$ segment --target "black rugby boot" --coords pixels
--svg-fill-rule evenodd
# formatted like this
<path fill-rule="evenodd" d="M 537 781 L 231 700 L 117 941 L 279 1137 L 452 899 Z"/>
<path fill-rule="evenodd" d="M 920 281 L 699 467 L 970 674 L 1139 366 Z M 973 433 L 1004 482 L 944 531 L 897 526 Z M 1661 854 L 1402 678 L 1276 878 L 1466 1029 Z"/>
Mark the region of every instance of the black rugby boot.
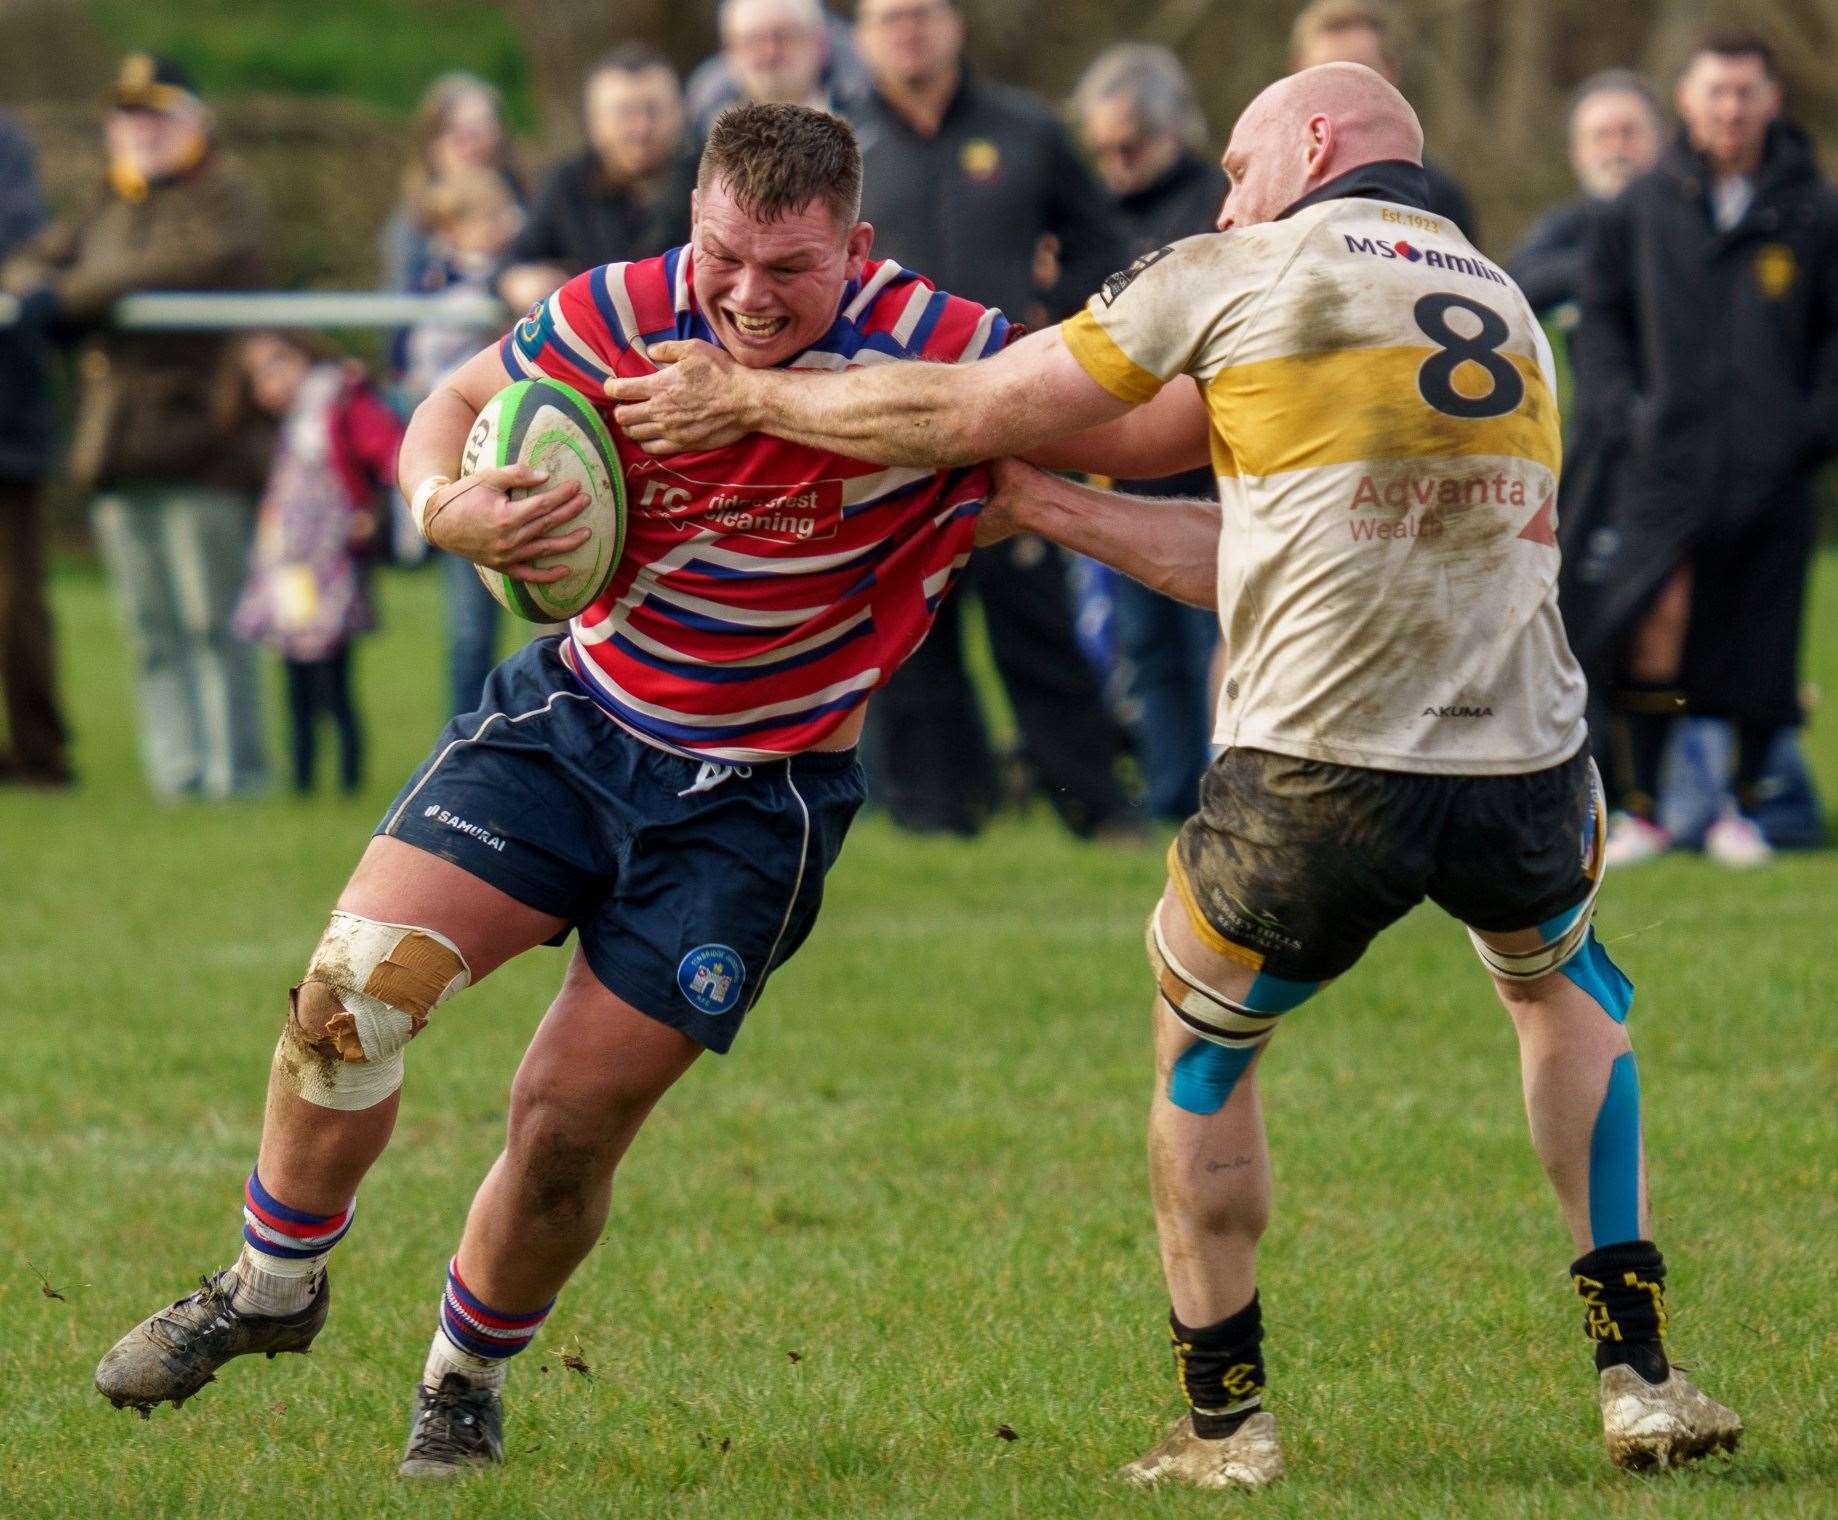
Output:
<path fill-rule="evenodd" d="M 94 1379 L 97 1390 L 117 1408 L 133 1407 L 146 1419 L 154 1405 L 169 1401 L 176 1409 L 213 1379 L 216 1370 L 234 1357 L 251 1354 L 305 1353 L 325 1323 L 329 1308 L 329 1279 L 322 1272 L 311 1303 L 299 1313 L 283 1317 L 260 1317 L 236 1310 L 231 1304 L 234 1268 L 201 1277 L 199 1290 L 148 1317 L 117 1342 L 98 1364 Z"/>
<path fill-rule="evenodd" d="M 457 1373 L 448 1372 L 436 1391 L 419 1384 L 416 1390 L 416 1410 L 404 1455 L 398 1470 L 402 1477 L 455 1477 L 503 1462 L 502 1402 L 497 1389 L 478 1387 Z"/>

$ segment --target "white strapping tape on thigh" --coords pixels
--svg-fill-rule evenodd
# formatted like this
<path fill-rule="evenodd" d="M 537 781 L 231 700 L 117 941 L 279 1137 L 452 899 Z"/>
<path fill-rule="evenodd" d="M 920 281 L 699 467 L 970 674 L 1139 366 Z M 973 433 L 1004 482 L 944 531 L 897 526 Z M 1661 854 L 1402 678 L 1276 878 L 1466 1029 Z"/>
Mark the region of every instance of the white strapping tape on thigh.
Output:
<path fill-rule="evenodd" d="M 1587 841 L 1584 869 L 1589 881 L 1589 890 L 1560 936 L 1535 950 L 1512 952 L 1491 945 L 1470 927 L 1468 933 L 1479 957 L 1491 973 L 1505 980 L 1532 981 L 1558 970 L 1582 949 L 1592 924 L 1594 906 L 1604 878 L 1604 856 L 1606 840 L 1606 812 L 1604 792 L 1597 769 L 1591 759 L 1589 769 L 1591 796 L 1591 836 Z"/>
<path fill-rule="evenodd" d="M 1274 1031 L 1278 1015 L 1259 1015 L 1208 986 L 1180 962 L 1168 944 L 1162 928 L 1159 909 L 1150 917 L 1148 939 L 1149 958 L 1162 996 L 1182 1022 L 1193 1033 L 1216 1044 L 1238 1048 L 1263 1042 Z"/>
<path fill-rule="evenodd" d="M 320 1106 L 343 1111 L 373 1107 L 397 1090 L 403 1080 L 405 1047 L 424 1025 L 431 1010 L 470 983 L 470 972 L 457 946 L 442 934 L 419 926 L 381 922 L 345 912 L 334 912 L 327 930 L 312 955 L 303 984 L 317 982 L 329 987 L 342 1010 L 328 1021 L 325 1040 L 309 1043 L 293 1019 L 276 1057 L 302 1099 Z"/>

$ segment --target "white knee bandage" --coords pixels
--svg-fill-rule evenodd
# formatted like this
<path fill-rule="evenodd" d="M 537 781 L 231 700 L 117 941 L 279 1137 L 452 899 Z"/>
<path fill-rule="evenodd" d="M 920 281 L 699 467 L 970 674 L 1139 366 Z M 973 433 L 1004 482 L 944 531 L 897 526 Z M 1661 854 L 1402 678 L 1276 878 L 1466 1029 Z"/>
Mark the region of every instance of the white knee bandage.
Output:
<path fill-rule="evenodd" d="M 1586 942 L 1593 919 L 1594 906 L 1603 881 L 1606 838 L 1606 803 L 1599 775 L 1592 760 L 1589 767 L 1590 804 L 1583 846 L 1583 870 L 1588 882 L 1587 892 L 1581 903 L 1541 928 L 1549 933 L 1543 944 L 1530 950 L 1508 951 L 1489 944 L 1479 933 L 1469 929 L 1472 944 L 1486 968 L 1495 976 L 1508 981 L 1532 981 L 1557 971 L 1577 955 Z"/>
<path fill-rule="evenodd" d="M 469 983 L 469 970 L 457 947 L 441 933 L 415 926 L 380 922 L 337 911 L 309 963 L 305 978 L 293 992 L 293 1010 L 274 1059 L 291 1087 L 306 1101 L 339 1111 L 371 1108 L 397 1090 L 403 1079 L 405 1046 L 424 1027 L 430 1011 Z M 330 1008 L 319 1034 L 302 1026 L 302 1003 L 314 1017 Z"/>
<path fill-rule="evenodd" d="M 1161 996 L 1178 1019 L 1193 1033 L 1213 1043 L 1230 1047 L 1252 1046 L 1263 1043 L 1275 1030 L 1278 1014 L 1260 1013 L 1206 985 L 1175 956 L 1163 932 L 1157 912 L 1149 919 L 1146 948 Z"/>
<path fill-rule="evenodd" d="M 1574 916 L 1557 931 L 1556 936 L 1538 948 L 1517 952 L 1503 950 L 1491 945 L 1476 931 L 1469 929 L 1471 941 L 1479 957 L 1490 972 L 1501 979 L 1515 981 L 1536 980 L 1560 969 L 1582 949 L 1591 926 L 1598 882 L 1591 887 L 1588 898 L 1574 910 Z"/>

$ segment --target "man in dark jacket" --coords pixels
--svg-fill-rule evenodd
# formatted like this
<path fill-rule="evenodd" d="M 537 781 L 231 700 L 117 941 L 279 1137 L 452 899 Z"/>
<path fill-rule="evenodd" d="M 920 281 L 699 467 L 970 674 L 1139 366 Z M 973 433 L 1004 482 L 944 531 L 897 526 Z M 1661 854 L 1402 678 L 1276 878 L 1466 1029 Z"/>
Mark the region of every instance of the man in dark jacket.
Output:
<path fill-rule="evenodd" d="M 45 552 L 41 502 L 42 482 L 50 467 L 53 433 L 44 341 L 30 324 L 23 328 L 0 327 L 0 687 L 4 692 L 10 752 L 0 752 L 0 781 L 45 786 L 68 786 L 71 777 L 65 754 L 66 731 L 56 696 L 51 613 L 45 594 Z M 0 262 L 40 229 L 45 216 L 31 143 L 20 125 L 0 113 Z"/>
<path fill-rule="evenodd" d="M 1291 30 L 1290 65 L 1292 72 L 1327 63 L 1350 62 L 1368 66 L 1396 87 L 1402 78 L 1404 59 L 1399 39 L 1402 30 L 1395 12 L 1381 0 L 1315 0 L 1297 15 Z M 1428 210 L 1455 223 L 1470 241 L 1479 246 L 1478 221 L 1469 197 L 1458 180 L 1427 154 L 1421 164 L 1428 186 Z"/>
<path fill-rule="evenodd" d="M 1065 131 L 1043 101 L 968 73 L 963 64 L 964 18 L 953 0 L 862 0 L 857 11 L 857 51 L 873 82 L 872 91 L 849 105 L 866 168 L 861 216 L 876 229 L 876 250 L 947 288 L 1022 321 L 1067 315 L 1123 263 L 1121 233 Z M 1129 809 L 1113 770 L 1126 741 L 1104 706 L 1097 679 L 1075 644 L 1064 555 L 1046 541 L 1024 535 L 976 554 L 964 580 L 983 604 L 995 661 L 1015 712 L 1026 762 L 1067 825 L 1082 834 L 1131 825 Z M 981 713 L 964 667 L 962 595 L 942 611 L 929 638 L 884 692 L 869 728 L 868 754 L 876 790 L 897 824 L 918 830 L 972 834 L 999 797 L 996 771 Z M 1036 253 L 1047 235 L 1057 240 L 1060 275 L 1050 292 L 1036 288 Z"/>
<path fill-rule="evenodd" d="M 267 435 L 234 415 L 229 339 L 221 334 L 113 331 L 104 325 L 115 301 L 137 291 L 230 289 L 255 285 L 261 272 L 261 208 L 252 186 L 215 148 L 209 115 L 182 67 L 135 54 L 125 61 L 109 99 L 107 183 L 93 201 L 30 245 L 9 267 L 6 285 L 56 330 L 82 338 L 77 364 L 80 392 L 70 472 L 95 498 L 94 522 L 128 625 L 139 674 L 144 758 L 150 786 L 161 796 L 238 794 L 257 790 L 266 782 L 257 673 L 251 649 L 230 632 L 231 615 L 241 586 L 252 522 L 252 491 L 263 479 Z"/>
<path fill-rule="evenodd" d="M 688 194 L 694 183 L 694 159 L 684 152 L 685 111 L 676 75 L 663 55 L 648 45 L 631 42 L 610 53 L 589 74 L 583 86 L 583 123 L 588 146 L 551 170 L 496 282 L 501 297 L 516 311 L 543 299 L 574 275 L 602 263 L 647 257 L 688 240 Z"/>
<path fill-rule="evenodd" d="M 1204 142 L 1204 126 L 1187 73 L 1170 49 L 1126 42 L 1105 51 L 1089 66 L 1074 92 L 1073 103 L 1086 149 L 1111 195 L 1129 239 L 1124 254 L 1131 260 L 1183 238 L 1213 231 L 1228 188 L 1223 170 L 1195 150 Z M 1218 620 L 1210 609 L 1186 606 L 1125 576 L 1110 575 L 1120 662 L 1151 814 L 1165 821 L 1183 821 L 1196 807 L 1201 774 L 1210 760 L 1213 710 L 1210 688 L 1212 659 L 1218 644 Z M 1118 490 L 1144 497 L 1213 497 L 1217 485 L 1210 469 L 1160 479 L 1119 484 Z"/>
<path fill-rule="evenodd" d="M 1779 116 L 1781 93 L 1766 43 L 1743 33 L 1718 33 L 1697 47 L 1679 82 L 1677 105 L 1685 129 L 1652 173 L 1635 181 L 1595 222 L 1585 275 L 1582 322 L 1574 349 L 1588 419 L 1629 461 L 1610 536 L 1585 596 L 1574 599 L 1568 626 L 1578 653 L 1607 685 L 1623 723 L 1621 806 L 1610 848 L 1623 864 L 1651 857 L 1670 843 L 1654 817 L 1660 759 L 1675 716 L 1687 710 L 1726 718 L 1738 728 L 1735 799 L 1749 801 L 1775 735 L 1802 722 L 1797 665 L 1806 581 L 1814 540 L 1813 471 L 1838 446 L 1838 197 L 1822 182 L 1805 136 Z M 1753 822 L 1732 806 L 1706 836 L 1706 851 L 1729 864 L 1757 864 L 1768 850 Z"/>
<path fill-rule="evenodd" d="M 1658 102 L 1644 79 L 1629 69 L 1604 69 L 1583 82 L 1573 94 L 1568 115 L 1569 157 L 1582 194 L 1548 211 L 1533 225 L 1508 263 L 1508 270 L 1540 317 L 1575 303 L 1580 288 L 1589 220 L 1596 209 L 1654 166 L 1664 142 L 1664 123 Z"/>

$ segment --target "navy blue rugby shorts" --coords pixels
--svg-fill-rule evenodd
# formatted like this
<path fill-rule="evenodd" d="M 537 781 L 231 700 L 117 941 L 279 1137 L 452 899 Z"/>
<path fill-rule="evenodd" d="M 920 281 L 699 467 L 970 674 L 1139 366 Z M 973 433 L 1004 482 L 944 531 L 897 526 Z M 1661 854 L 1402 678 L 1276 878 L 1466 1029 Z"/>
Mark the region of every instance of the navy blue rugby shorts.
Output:
<path fill-rule="evenodd" d="M 769 978 L 807 939 L 819 911 L 825 878 L 866 795 L 862 771 L 853 752 L 815 753 L 730 768 L 703 765 L 645 744 L 602 713 L 560 658 L 558 637 L 534 641 L 493 670 L 478 710 L 452 720 L 375 831 L 444 858 L 534 909 L 569 920 L 594 975 L 629 1004 L 717 1053 L 726 1051 Z"/>

